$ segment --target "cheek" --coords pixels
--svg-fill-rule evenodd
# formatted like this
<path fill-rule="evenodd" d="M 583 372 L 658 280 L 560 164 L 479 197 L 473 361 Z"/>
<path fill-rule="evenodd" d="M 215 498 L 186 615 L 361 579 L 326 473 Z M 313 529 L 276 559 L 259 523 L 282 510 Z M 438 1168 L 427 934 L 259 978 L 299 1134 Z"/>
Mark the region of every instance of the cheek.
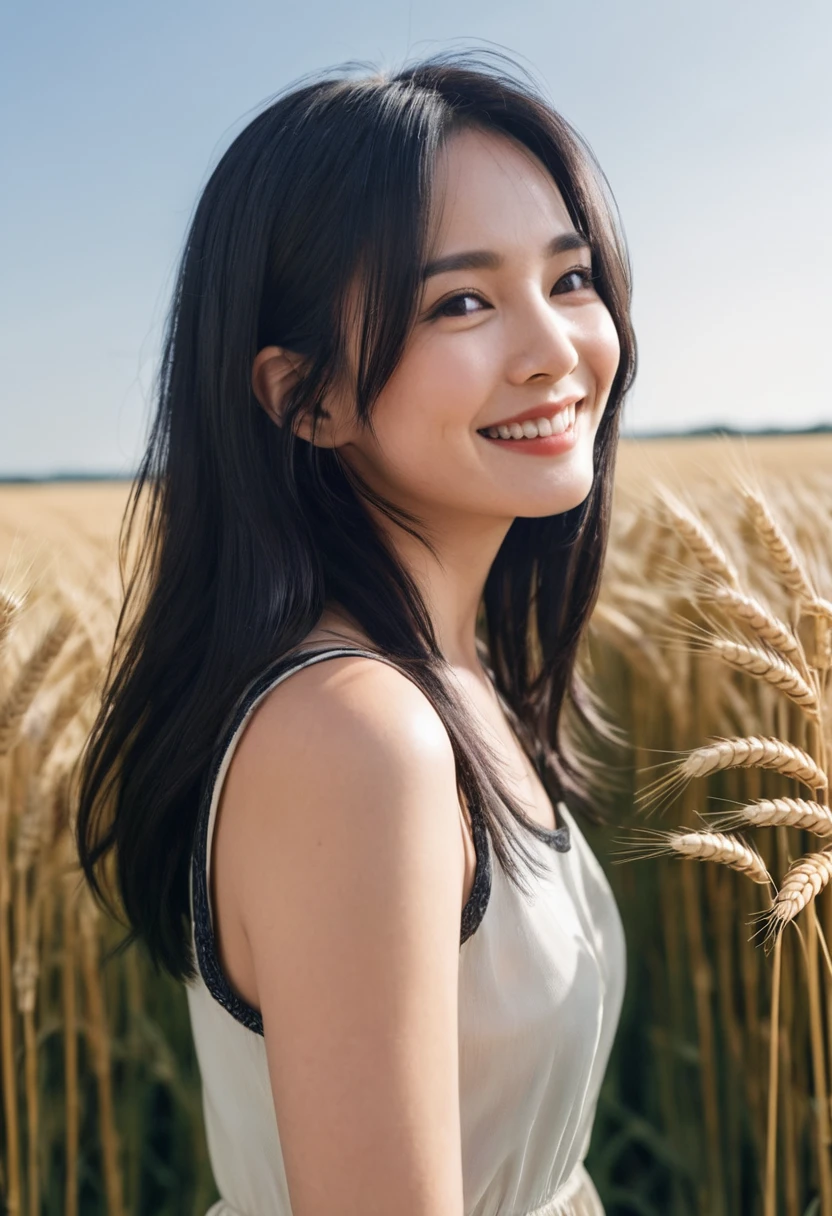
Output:
<path fill-rule="evenodd" d="M 473 340 L 476 336 L 473 330 L 469 335 L 453 335 L 453 340 L 424 342 L 405 356 L 378 401 L 375 417 L 377 430 L 397 446 L 405 439 L 412 444 L 430 443 L 446 431 L 450 434 L 475 420 L 488 398 L 494 381 L 493 352 L 484 342 Z"/>
<path fill-rule="evenodd" d="M 611 314 L 603 304 L 598 309 L 585 334 L 584 355 L 591 368 L 596 384 L 598 396 L 606 398 L 618 368 L 620 359 L 620 341 Z"/>

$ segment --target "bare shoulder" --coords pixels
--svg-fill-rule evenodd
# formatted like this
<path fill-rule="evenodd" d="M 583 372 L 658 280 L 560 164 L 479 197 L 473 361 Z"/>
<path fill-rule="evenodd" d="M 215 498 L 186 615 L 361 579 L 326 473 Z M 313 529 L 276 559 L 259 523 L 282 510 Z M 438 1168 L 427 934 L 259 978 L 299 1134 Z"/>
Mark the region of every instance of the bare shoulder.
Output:
<path fill-rule="evenodd" d="M 245 872 L 238 875 L 238 890 L 253 899 L 250 851 L 264 846 L 274 864 L 281 853 L 311 881 L 321 877 L 314 868 L 325 863 L 324 834 L 333 860 L 337 849 L 345 874 L 361 873 L 365 866 L 382 866 L 399 882 L 413 848 L 431 849 L 451 860 L 450 873 L 456 873 L 458 897 L 464 868 L 454 756 L 448 734 L 435 708 L 419 687 L 389 663 L 361 656 L 340 656 L 318 661 L 292 673 L 261 701 L 238 745 L 226 781 L 223 803 L 231 804 L 237 842 L 246 851 Z M 255 911 L 240 904 L 244 916 Z"/>
<path fill-rule="evenodd" d="M 453 750 L 441 719 L 423 692 L 399 670 L 377 659 L 344 655 L 309 664 L 276 686 L 258 707 L 240 741 L 227 775 L 222 814 L 228 816 L 231 873 L 256 979 L 272 1088 L 294 1211 L 307 1214 L 337 1210 L 428 1215 L 462 1212 L 458 1082 L 457 1004 L 460 910 L 465 866 Z"/>
<path fill-rule="evenodd" d="M 238 747 L 235 759 L 240 780 L 255 782 L 280 776 L 281 803 L 286 803 L 291 785 L 297 807 L 328 793 L 342 797 L 354 782 L 409 786 L 416 780 L 424 792 L 455 797 L 455 765 L 450 739 L 438 713 L 422 690 L 402 672 L 382 660 L 360 656 L 339 656 L 314 662 L 296 671 L 270 691 L 258 707 Z M 338 817 L 336 806 L 330 811 L 322 807 L 320 813 Z M 296 812 L 285 811 L 293 819 Z"/>
<path fill-rule="evenodd" d="M 337 731 L 334 746 L 344 734 L 354 743 L 357 732 L 374 746 L 382 744 L 386 751 L 406 753 L 415 745 L 425 757 L 428 751 L 452 764 L 451 744 L 443 723 L 429 699 L 415 683 L 393 665 L 378 659 L 356 655 L 333 657 L 315 662 L 294 673 L 270 692 L 258 709 L 259 724 L 252 737 L 277 732 L 294 737 L 304 731 L 319 732 L 326 728 Z M 285 713 L 290 704 L 292 713 Z"/>

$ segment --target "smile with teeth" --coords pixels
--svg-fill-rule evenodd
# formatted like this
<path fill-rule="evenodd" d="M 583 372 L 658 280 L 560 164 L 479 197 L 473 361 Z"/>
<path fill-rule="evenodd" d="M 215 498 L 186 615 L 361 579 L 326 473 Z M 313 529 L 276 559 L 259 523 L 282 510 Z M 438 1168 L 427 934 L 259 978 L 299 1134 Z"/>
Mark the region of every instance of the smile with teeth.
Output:
<path fill-rule="evenodd" d="M 572 404 L 549 416 L 544 416 L 531 420 L 486 428 L 481 433 L 491 438 L 523 440 L 560 434 L 575 426 L 576 405 Z"/>

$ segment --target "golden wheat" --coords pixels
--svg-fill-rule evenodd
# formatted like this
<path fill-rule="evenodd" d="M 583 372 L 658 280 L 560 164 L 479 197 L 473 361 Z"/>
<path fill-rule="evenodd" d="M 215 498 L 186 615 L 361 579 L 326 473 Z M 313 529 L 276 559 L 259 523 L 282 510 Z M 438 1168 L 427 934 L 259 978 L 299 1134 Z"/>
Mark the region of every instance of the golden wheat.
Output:
<path fill-rule="evenodd" d="M 35 1002 L 36 983 L 39 973 L 39 966 L 37 954 L 33 943 L 27 941 L 22 947 L 13 965 L 12 973 L 17 995 L 17 1008 L 20 1013 L 34 1012 Z"/>
<path fill-rule="evenodd" d="M 678 533 L 704 569 L 721 578 L 730 586 L 739 588 L 740 584 L 739 576 L 735 566 L 713 534 L 696 514 L 665 489 L 661 494 L 661 500 L 665 509 L 671 517 Z"/>
<path fill-rule="evenodd" d="M 814 789 L 828 787 L 827 777 L 808 753 L 790 743 L 772 737 L 750 736 L 752 737 L 720 739 L 691 751 L 680 767 L 680 772 L 686 777 L 699 777 L 731 767 L 757 767 L 777 771 L 795 778 Z"/>
<path fill-rule="evenodd" d="M 806 674 L 806 658 L 799 640 L 787 624 L 777 617 L 755 597 L 732 587 L 716 585 L 703 591 L 702 598 L 713 600 L 732 618 L 752 631 L 761 641 L 788 658 Z"/>
<path fill-rule="evenodd" d="M 731 768 L 758 768 L 782 773 L 801 781 L 815 791 L 828 789 L 828 781 L 825 773 L 808 753 L 795 745 L 777 738 L 757 736 L 743 737 L 717 737 L 707 744 L 691 750 L 680 761 L 671 762 L 673 771 L 658 778 L 644 787 L 636 796 L 636 802 L 650 804 L 674 792 L 690 780 L 707 776 Z"/>
<path fill-rule="evenodd" d="M 779 932 L 814 900 L 826 886 L 832 876 L 832 846 L 828 846 L 823 850 L 805 855 L 797 860 L 788 870 L 771 907 L 759 915 L 769 923 L 766 938 Z"/>
<path fill-rule="evenodd" d="M 752 525 L 768 554 L 774 571 L 778 575 L 784 586 L 791 590 L 800 601 L 811 603 L 817 602 L 818 596 L 811 579 L 799 559 L 794 549 L 770 510 L 764 498 L 749 486 L 740 487 Z"/>
<path fill-rule="evenodd" d="M 728 769 L 767 769 L 806 783 L 817 796 L 828 789 L 826 725 L 823 702 L 828 688 L 824 674 L 832 667 L 832 603 L 820 595 L 800 555 L 787 538 L 762 495 L 745 486 L 741 489 L 746 511 L 789 604 L 791 627 L 783 622 L 740 585 L 733 565 L 695 514 L 666 501 L 675 528 L 704 569 L 718 580 L 702 593 L 702 602 L 713 601 L 737 624 L 756 635 L 754 643 L 723 635 L 697 601 L 696 607 L 715 629 L 710 634 L 691 624 L 685 613 L 673 613 L 693 653 L 715 652 L 731 667 L 788 696 L 812 721 L 812 755 L 788 739 L 767 736 L 719 737 L 692 751 L 668 774 L 649 784 L 636 798 L 642 802 L 669 794 L 693 778 L 710 776 Z M 765 1216 L 774 1216 L 778 1203 L 776 1173 L 782 927 L 813 901 L 832 876 L 832 848 L 800 858 L 788 871 L 781 890 L 760 916 L 767 924 L 766 942 L 775 937 L 769 1032 L 765 1188 Z M 832 959 L 813 908 L 805 950 L 807 963 L 810 1055 L 817 1109 L 815 1124 L 821 1210 L 832 1212 L 832 1171 L 828 1154 L 829 1120 L 824 1055 L 832 1046 L 832 1022 L 827 1021 L 828 1045 L 823 1040 L 823 1016 L 815 944 L 821 944 L 829 970 L 825 1005 L 832 999 Z M 832 810 L 822 802 L 778 797 L 747 804 L 729 819 L 777 827 L 776 852 L 788 855 L 784 829 L 790 826 L 832 836 Z M 663 834 L 664 845 L 653 846 L 653 853 L 672 851 L 701 860 L 727 861 L 763 883 L 772 883 L 762 858 L 742 842 L 726 834 L 682 830 Z M 693 913 L 694 891 L 683 870 L 682 892 L 694 967 L 701 973 L 704 962 L 700 928 Z M 715 1089 L 708 1078 L 705 1103 L 713 1161 L 719 1158 Z M 698 1023 L 709 1059 L 713 1058 L 709 1009 L 697 1002 Z M 706 712 L 701 700 L 714 686 L 699 677 L 696 686 L 700 701 L 691 720 L 705 720 L 719 700 L 715 696 Z M 804 647 L 800 616 L 815 616 L 811 655 Z M 782 734 L 788 734 L 792 724 L 782 701 L 773 707 Z M 788 1197 L 790 1211 L 801 1210 L 793 1185 Z M 760 693 L 756 714 L 767 715 L 769 703 Z M 687 598 L 684 581 L 680 572 L 675 592 Z M 803 742 L 805 727 L 798 720 L 799 741 Z M 759 773 L 754 793 L 761 792 Z M 827 929 L 832 928 L 832 915 L 827 915 Z"/>
<path fill-rule="evenodd" d="M 820 596 L 817 596 L 812 599 L 805 601 L 803 605 L 803 610 L 806 614 L 819 617 L 825 619 L 828 623 L 832 624 L 832 602 Z"/>
<path fill-rule="evenodd" d="M 819 706 L 816 692 L 806 681 L 794 665 L 774 650 L 764 645 L 752 646 L 726 638 L 717 638 L 712 641 L 712 648 L 723 660 L 736 669 L 762 678 L 782 692 L 813 717 L 818 717 Z"/>
<path fill-rule="evenodd" d="M 43 822 L 49 806 L 40 796 L 40 791 L 34 782 L 29 781 L 23 809 L 19 817 L 16 837 L 13 867 L 18 874 L 23 874 L 32 866 L 41 850 L 43 835 Z"/>
<path fill-rule="evenodd" d="M 635 850 L 645 850 L 638 853 L 639 857 L 656 856 L 673 851 L 688 859 L 717 862 L 744 874 L 756 883 L 763 885 L 772 884 L 772 880 L 760 855 L 738 837 L 718 832 L 702 831 L 681 828 L 668 830 L 634 829 L 633 839 L 624 841 L 631 861 L 636 855 Z"/>
<path fill-rule="evenodd" d="M 783 550 L 784 528 L 775 524 L 772 565 L 792 557 L 803 574 L 803 594 L 784 584 L 803 615 L 817 618 L 814 639 L 781 603 L 769 609 L 763 587 L 746 587 L 710 527 L 729 519 L 728 488 L 704 491 L 697 480 L 697 509 L 677 508 L 672 528 L 657 525 L 640 503 L 615 525 L 609 574 L 593 620 L 605 637 L 597 672 L 602 690 L 631 698 L 628 721 L 636 763 L 661 747 L 678 756 L 693 741 L 713 736 L 706 746 L 689 753 L 663 785 L 733 769 L 713 782 L 713 795 L 728 796 L 736 810 L 723 821 L 785 830 L 766 834 L 766 861 L 736 836 L 678 828 L 663 837 L 660 850 L 684 860 L 715 861 L 723 868 L 682 866 L 653 904 L 647 881 L 617 890 L 632 926 L 643 925 L 647 983 L 637 1012 L 669 1038 L 683 1034 L 697 1049 L 697 1070 L 671 1050 L 655 1052 L 656 1099 L 674 1145 L 692 1143 L 709 1176 L 700 1198 L 702 1211 L 739 1211 L 730 1176 L 742 1148 L 761 1161 L 765 1147 L 765 1051 L 782 1052 L 783 1096 L 769 1085 L 785 1123 L 775 1130 L 779 1157 L 786 1165 L 783 1212 L 803 1212 L 812 1196 L 801 1168 L 816 1139 L 811 1188 L 832 1212 L 823 1190 L 828 1149 L 826 1088 L 812 1072 L 818 1052 L 817 1008 L 832 1009 L 832 986 L 812 992 L 818 979 L 809 912 L 805 958 L 810 983 L 807 997 L 799 989 L 801 954 L 783 953 L 783 1027 L 767 972 L 736 931 L 746 897 L 755 903 L 759 888 L 735 883 L 727 869 L 743 873 L 764 888 L 788 854 L 787 827 L 832 837 L 832 811 L 818 791 L 828 789 L 823 746 L 825 684 L 817 682 L 814 695 L 820 706 L 806 734 L 813 674 L 832 663 L 832 602 L 820 594 L 829 525 L 829 484 L 814 488 L 816 511 L 789 509 L 784 522 L 799 543 Z M 0 1190 L 16 1195 L 22 1213 L 37 1196 L 31 1131 L 23 1144 L 12 1108 L 18 1098 L 29 1129 L 37 1127 L 37 1100 L 33 1028 L 40 1044 L 59 1025 L 64 1043 L 64 1121 L 60 1131 L 56 1095 L 42 1088 L 41 1157 L 63 1140 L 63 1216 L 76 1216 L 91 1122 L 87 1114 L 89 1073 L 97 1080 L 99 1153 L 110 1210 L 115 1212 L 137 1193 L 142 1141 L 119 1116 L 125 1090 L 111 1088 L 111 1052 L 130 1053 L 109 1027 L 109 999 L 120 987 L 105 990 L 98 948 L 107 924 L 79 902 L 69 783 L 91 708 L 94 674 L 106 668 L 112 600 L 92 580 L 72 605 L 77 619 L 68 640 L 18 717 L 7 755 L 0 758 L 0 980 L 0 1038 L 6 1123 Z M 705 657 L 710 645 L 665 659 L 657 645 L 659 623 L 704 575 L 715 581 L 700 597 L 719 607 L 720 630 L 731 620 L 738 636 L 722 659 L 754 680 L 736 678 Z M 793 919 L 828 883 L 832 862 L 822 851 L 797 860 L 778 897 L 785 911 L 765 914 L 775 927 Z M 40 887 L 51 882 L 62 906 L 56 925 L 36 936 Z M 16 644 L 30 620 L 17 603 L 5 623 L 0 591 L 0 655 L 4 636 Z M 10 774 L 28 745 L 38 782 L 25 796 Z M 142 1004 L 128 997 L 112 1011 L 113 1025 L 127 1028 Z M 779 797 L 790 775 L 810 786 L 818 800 Z M 694 1078 L 703 1126 L 682 1116 L 695 1106 L 677 1099 Z M 23 648 L 16 645 L 3 691 L 17 686 Z M 659 584 L 666 558 L 680 580 L 672 592 Z M 16 1159 L 28 1152 L 30 1187 L 21 1187 Z M 134 1080 L 125 1100 L 138 1107 L 140 1081 Z M 6 945 L 6 924 L 14 930 L 14 966 Z M 682 1183 L 667 1210 L 685 1207 Z M 94 642 L 94 663 L 80 636 L 85 628 Z M 817 589 L 807 571 L 806 552 L 819 573 Z M 783 676 L 800 699 L 784 700 Z M 21 903 L 18 921 L 8 903 L 11 893 Z M 129 1161 L 125 1181 L 118 1174 L 122 1155 Z M 676 701 L 687 704 L 687 715 L 672 713 Z M 760 562 L 741 565 L 754 577 Z M 740 648 L 739 636 L 762 645 Z M 56 977 L 61 989 L 43 998 Z M 680 564 L 678 540 L 689 548 Z M 772 665 L 769 650 L 787 662 Z"/>
<path fill-rule="evenodd" d="M 8 695 L 0 708 L 0 756 L 5 755 L 14 744 L 22 721 L 53 662 L 69 637 L 73 626 L 73 617 L 65 611 L 61 611 L 23 666 Z"/>
<path fill-rule="evenodd" d="M 666 659 L 650 637 L 631 617 L 613 605 L 606 603 L 596 604 L 592 617 L 592 625 L 594 629 L 606 635 L 621 652 L 629 655 L 640 668 L 648 670 L 663 680 L 669 681 L 671 677 Z"/>
<path fill-rule="evenodd" d="M 0 588 L 0 653 L 13 623 L 22 606 L 22 599 L 6 589 Z"/>
<path fill-rule="evenodd" d="M 43 765 L 63 732 L 70 723 L 76 719 L 86 698 L 94 691 L 99 681 L 100 672 L 92 658 L 77 670 L 68 687 L 60 699 L 49 720 L 42 724 L 38 732 L 37 747 L 35 763 L 37 767 Z"/>
<path fill-rule="evenodd" d="M 711 813 L 714 827 L 729 827 L 745 822 L 761 827 L 774 826 L 786 826 L 804 830 L 821 837 L 832 836 L 832 808 L 814 801 L 789 797 L 779 797 L 748 804 L 729 813 Z"/>

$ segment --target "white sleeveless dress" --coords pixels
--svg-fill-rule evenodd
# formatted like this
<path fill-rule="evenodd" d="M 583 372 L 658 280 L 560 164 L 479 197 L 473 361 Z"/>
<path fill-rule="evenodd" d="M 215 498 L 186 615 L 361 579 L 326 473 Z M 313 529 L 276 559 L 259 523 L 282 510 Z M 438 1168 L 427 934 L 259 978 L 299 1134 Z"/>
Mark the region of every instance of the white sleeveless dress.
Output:
<path fill-rule="evenodd" d="M 604 1216 L 603 1205 L 583 1163 L 589 1145 L 597 1101 L 619 1019 L 626 979 L 626 942 L 617 905 L 603 870 L 566 806 L 559 802 L 560 826 L 543 842 L 528 834 L 551 870 L 542 881 L 527 871 L 530 899 L 515 888 L 492 857 L 489 835 L 479 816 L 471 817 L 478 865 L 473 889 L 462 915 L 458 997 L 460 1105 L 465 1216 Z M 292 1216 L 272 1096 L 260 1015 L 232 990 L 217 957 L 209 895 L 212 839 L 222 785 L 235 748 L 255 707 L 272 688 L 305 665 L 353 653 L 388 661 L 370 651 L 341 646 L 283 658 L 247 689 L 225 729 L 200 811 L 190 871 L 192 938 L 199 975 L 186 986 L 193 1037 L 202 1080 L 202 1100 L 209 1156 L 221 1198 L 205 1216 Z"/>

